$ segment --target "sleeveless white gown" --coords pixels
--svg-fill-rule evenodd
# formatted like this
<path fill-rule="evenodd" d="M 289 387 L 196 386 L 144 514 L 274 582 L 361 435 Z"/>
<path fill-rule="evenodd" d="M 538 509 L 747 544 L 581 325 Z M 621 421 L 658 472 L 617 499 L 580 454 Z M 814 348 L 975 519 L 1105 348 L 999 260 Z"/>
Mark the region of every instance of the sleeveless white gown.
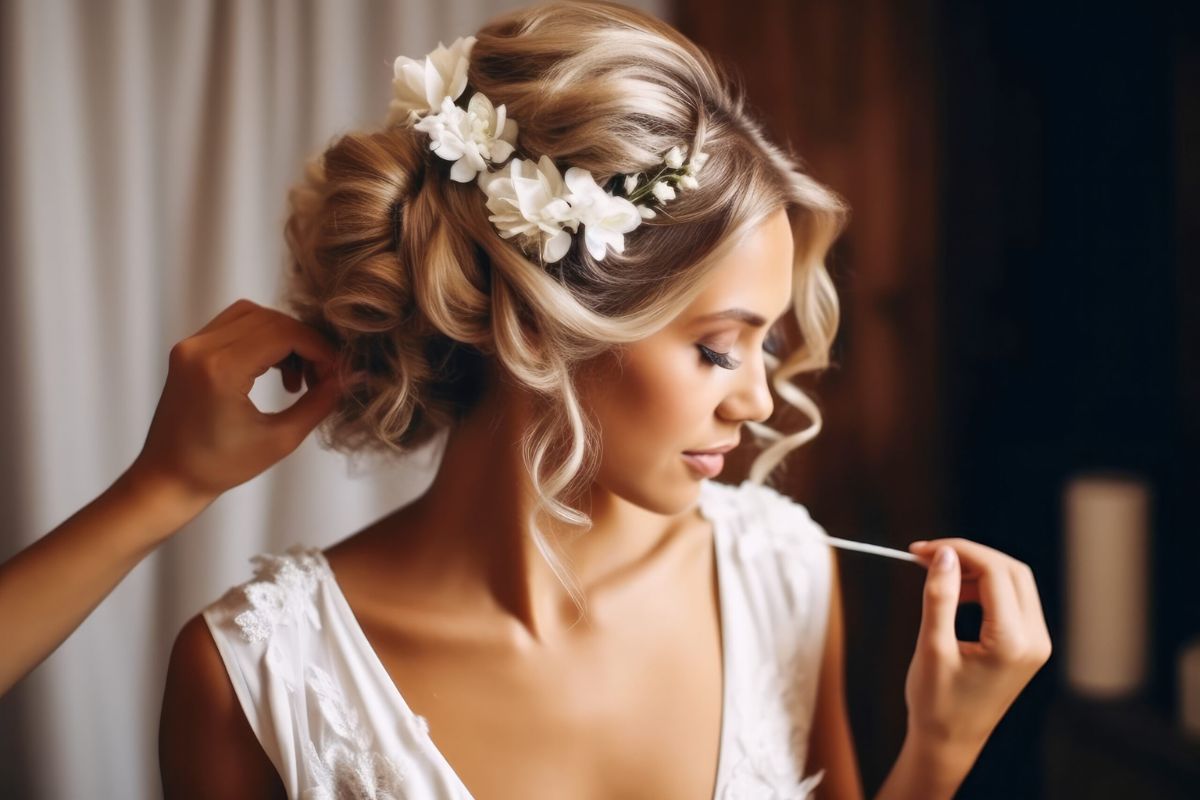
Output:
<path fill-rule="evenodd" d="M 254 556 L 254 579 L 233 588 L 203 611 L 245 715 L 292 799 L 373 798 L 380 800 L 474 800 L 431 738 L 426 720 L 410 710 L 360 629 L 320 549 L 294 546 L 283 553 Z M 825 773 L 803 776 L 829 608 L 832 556 L 822 529 L 803 506 L 768 487 L 746 482 L 737 487 L 704 479 L 701 484 L 699 510 L 714 526 L 724 664 L 723 711 L 715 800 L 794 800 L 807 797 Z"/>

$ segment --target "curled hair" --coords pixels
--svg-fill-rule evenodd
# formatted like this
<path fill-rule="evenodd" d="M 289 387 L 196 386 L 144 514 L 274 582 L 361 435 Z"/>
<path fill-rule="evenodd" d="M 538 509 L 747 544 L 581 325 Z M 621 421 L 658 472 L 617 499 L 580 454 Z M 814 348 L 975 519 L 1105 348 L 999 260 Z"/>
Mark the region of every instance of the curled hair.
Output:
<path fill-rule="evenodd" d="M 599 184 L 654 168 L 672 145 L 709 154 L 697 187 L 688 190 L 625 236 L 625 250 L 595 261 L 577 237 L 566 256 L 550 265 L 533 260 L 494 230 L 479 187 L 452 181 L 423 134 L 406 125 L 343 134 L 308 165 L 305 179 L 291 190 L 285 234 L 291 254 L 285 302 L 301 320 L 324 331 L 340 344 L 347 369 L 367 373 L 321 428 L 325 446 L 347 453 L 374 451 L 405 453 L 454 425 L 477 404 L 490 365 L 528 392 L 535 410 L 522 442 L 522 455 L 539 503 L 528 522 L 535 544 L 582 612 L 587 606 L 577 583 L 537 523 L 541 511 L 570 526 L 590 526 L 590 517 L 569 504 L 596 475 L 599 435 L 582 410 L 573 371 L 582 361 L 651 335 L 674 319 L 701 290 L 704 277 L 739 239 L 782 208 L 788 215 L 795 245 L 793 293 L 798 342 L 781 359 L 766 355 L 771 384 L 780 398 L 809 418 L 808 427 L 785 435 L 763 424 L 747 423 L 765 447 L 752 464 L 750 480 L 761 483 L 790 451 L 814 438 L 821 429 L 821 411 L 791 377 L 826 368 L 839 319 L 839 303 L 823 259 L 845 224 L 847 210 L 840 198 L 804 172 L 800 160 L 769 141 L 748 106 L 741 84 L 676 29 L 638 10 L 611 3 L 559 2 L 522 8 L 494 19 L 476 34 L 464 97 L 480 91 L 520 123 L 517 157 L 535 160 L 544 153 L 560 164 L 587 168 Z"/>

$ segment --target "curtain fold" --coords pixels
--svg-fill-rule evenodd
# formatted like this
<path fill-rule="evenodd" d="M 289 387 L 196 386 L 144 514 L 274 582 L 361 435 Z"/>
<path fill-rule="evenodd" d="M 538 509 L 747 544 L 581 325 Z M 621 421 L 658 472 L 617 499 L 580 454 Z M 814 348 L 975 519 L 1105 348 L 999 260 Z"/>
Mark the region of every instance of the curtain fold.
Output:
<path fill-rule="evenodd" d="M 282 235 L 287 188 L 301 176 L 303 161 L 343 131 L 382 123 L 390 94 L 391 62 L 398 54 L 416 56 L 475 30 L 494 14 L 523 3 L 481 0 L 370 2 L 154 2 L 150 0 L 6 0 L 0 6 L 0 295 L 0 364 L 5 384 L 0 394 L 1 509 L 0 558 L 6 559 L 52 529 L 105 489 L 139 452 L 165 379 L 168 349 L 240 296 L 277 308 L 285 252 Z M 436 467 L 436 443 L 402 464 L 351 469 L 342 457 L 320 450 L 312 435 L 295 453 L 259 477 L 227 493 L 131 573 L 62 646 L 0 701 L 0 796 L 39 798 L 136 798 L 161 796 L 157 760 L 158 717 L 169 649 L 182 623 L 230 586 L 250 577 L 249 556 L 297 542 L 326 547 L 424 491 Z M 292 402 L 273 372 L 250 395 L 263 410 L 277 410 Z M 662 2 L 630 3 L 661 16 Z"/>

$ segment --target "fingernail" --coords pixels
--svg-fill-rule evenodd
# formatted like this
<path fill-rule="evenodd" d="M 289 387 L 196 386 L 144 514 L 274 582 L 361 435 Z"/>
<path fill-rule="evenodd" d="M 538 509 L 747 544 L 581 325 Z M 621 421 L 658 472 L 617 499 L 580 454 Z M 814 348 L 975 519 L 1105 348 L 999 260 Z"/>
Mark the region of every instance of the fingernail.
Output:
<path fill-rule="evenodd" d="M 947 545 L 939 549 L 934 562 L 937 569 L 943 571 L 947 571 L 952 567 L 956 557 L 955 551 Z"/>
<path fill-rule="evenodd" d="M 911 548 L 918 548 L 918 549 L 926 547 L 930 543 L 926 540 L 918 540 L 913 542 L 908 546 Z"/>

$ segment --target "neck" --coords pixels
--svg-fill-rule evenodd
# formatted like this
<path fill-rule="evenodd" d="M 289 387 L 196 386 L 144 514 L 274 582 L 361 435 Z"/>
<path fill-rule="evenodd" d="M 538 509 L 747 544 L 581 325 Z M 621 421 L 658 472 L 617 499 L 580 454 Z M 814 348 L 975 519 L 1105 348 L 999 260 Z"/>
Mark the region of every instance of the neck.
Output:
<path fill-rule="evenodd" d="M 518 394 L 489 395 L 449 434 L 439 470 L 428 491 L 412 504 L 408 526 L 420 541 L 411 543 L 419 555 L 424 569 L 436 570 L 438 587 L 454 598 L 455 604 L 490 615 L 499 613 L 520 642 L 543 644 L 559 639 L 579 621 L 579 613 L 567 590 L 550 569 L 531 537 L 528 518 L 536 504 L 532 483 L 522 462 L 519 442 L 530 420 L 529 405 Z M 635 505 L 594 482 L 579 508 L 592 517 L 591 529 L 570 528 L 542 512 L 538 524 L 546 538 L 560 553 L 590 603 L 631 566 L 646 558 L 690 517 L 689 513 L 666 517 Z"/>

